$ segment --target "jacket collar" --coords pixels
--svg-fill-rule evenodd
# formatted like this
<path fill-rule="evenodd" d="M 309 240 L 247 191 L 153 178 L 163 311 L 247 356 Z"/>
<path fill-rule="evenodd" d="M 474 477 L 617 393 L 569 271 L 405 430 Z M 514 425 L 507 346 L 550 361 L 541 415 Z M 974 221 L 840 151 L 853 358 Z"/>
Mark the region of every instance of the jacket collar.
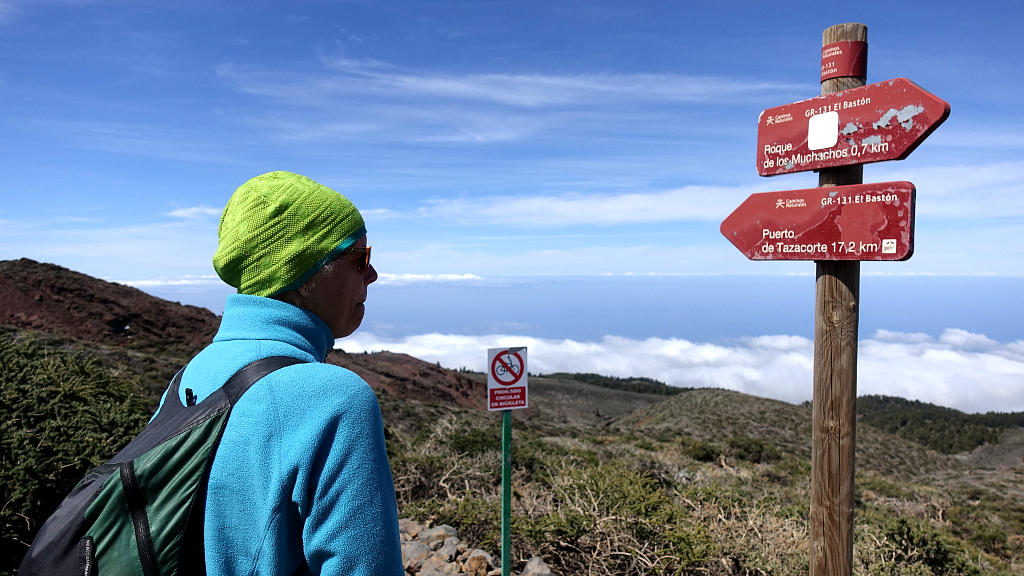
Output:
<path fill-rule="evenodd" d="M 314 314 L 301 308 L 275 299 L 251 295 L 236 294 L 228 296 L 220 327 L 213 341 L 250 340 L 256 339 L 280 341 L 289 344 L 323 360 L 333 347 L 334 342 L 333 333 L 327 324 Z"/>

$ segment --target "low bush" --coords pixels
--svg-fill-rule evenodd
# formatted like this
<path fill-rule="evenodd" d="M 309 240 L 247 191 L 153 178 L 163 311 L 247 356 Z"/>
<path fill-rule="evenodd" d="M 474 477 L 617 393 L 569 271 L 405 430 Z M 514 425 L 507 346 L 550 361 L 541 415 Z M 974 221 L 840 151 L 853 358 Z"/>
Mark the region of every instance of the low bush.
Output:
<path fill-rule="evenodd" d="M 752 463 L 769 463 L 777 461 L 781 458 L 780 452 L 774 447 L 759 439 L 749 437 L 742 436 L 727 439 L 727 454 L 732 457 Z"/>
<path fill-rule="evenodd" d="M 710 462 L 718 460 L 723 451 L 721 447 L 711 443 L 687 437 L 683 437 L 678 440 L 679 450 L 685 455 L 700 462 Z"/>
<path fill-rule="evenodd" d="M 5 501 L 0 516 L 3 531 L 0 541 L 0 574 L 13 574 L 38 528 L 89 469 L 109 459 L 144 426 L 155 407 L 150 399 L 142 394 L 137 380 L 113 374 L 93 360 L 79 354 L 51 350 L 35 341 L 4 333 L 0 338 L 0 484 Z"/>
<path fill-rule="evenodd" d="M 628 468 L 616 462 L 581 467 L 562 467 L 551 471 L 546 483 L 551 486 L 549 505 L 534 512 L 529 519 L 537 527 L 523 536 L 530 539 L 533 546 L 555 561 L 559 572 L 569 574 L 591 573 L 604 574 L 677 573 L 707 560 L 714 548 L 705 527 L 696 522 L 685 508 L 664 490 L 659 481 L 643 471 Z"/>

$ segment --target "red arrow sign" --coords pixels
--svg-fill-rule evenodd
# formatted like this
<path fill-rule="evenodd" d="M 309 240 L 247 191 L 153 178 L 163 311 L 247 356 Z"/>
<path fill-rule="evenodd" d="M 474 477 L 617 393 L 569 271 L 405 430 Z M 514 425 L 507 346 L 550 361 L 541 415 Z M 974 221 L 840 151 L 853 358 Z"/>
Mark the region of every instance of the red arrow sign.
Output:
<path fill-rule="evenodd" d="M 949 116 L 950 105 L 904 78 L 890 80 L 765 110 L 761 113 L 758 123 L 758 143 L 756 165 L 759 174 L 764 176 L 905 158 Z"/>
<path fill-rule="evenodd" d="M 909 259 L 913 252 L 914 212 L 916 188 L 909 182 L 878 183 L 752 194 L 721 225 L 721 233 L 751 260 L 840 260 L 885 261 Z"/>

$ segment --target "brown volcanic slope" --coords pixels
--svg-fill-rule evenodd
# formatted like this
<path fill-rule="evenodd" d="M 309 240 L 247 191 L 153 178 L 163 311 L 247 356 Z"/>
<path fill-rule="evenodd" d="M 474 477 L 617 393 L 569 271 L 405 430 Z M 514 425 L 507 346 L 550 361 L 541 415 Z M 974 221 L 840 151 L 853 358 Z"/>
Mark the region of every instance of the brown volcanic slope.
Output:
<path fill-rule="evenodd" d="M 470 409 L 486 409 L 486 384 L 456 371 L 449 370 L 404 354 L 384 351 L 365 354 L 350 354 L 336 348 L 328 357 L 327 362 L 347 368 L 358 374 L 376 391 L 406 400 L 444 404 L 453 404 Z"/>
<path fill-rule="evenodd" d="M 24 259 L 0 261 L 0 324 L 42 332 L 61 338 L 69 338 L 84 343 L 81 347 L 96 350 L 96 345 L 161 352 L 168 367 L 161 366 L 155 383 L 159 385 L 169 380 L 180 365 L 209 342 L 219 327 L 220 317 L 206 309 L 162 300 L 131 287 L 105 281 L 51 264 Z M 328 358 L 329 362 L 351 369 L 365 379 L 376 391 L 405 399 L 437 403 L 452 403 L 467 408 L 481 409 L 486 398 L 485 385 L 466 376 L 405 355 L 386 352 L 367 354 L 349 354 L 336 349 Z M 118 364 L 129 371 L 142 370 L 137 360 Z"/>
<path fill-rule="evenodd" d="M 42 331 L 56 336 L 73 338 L 101 344 L 147 348 L 164 346 L 183 347 L 196 351 L 213 337 L 219 324 L 219 318 L 207 309 L 171 302 L 153 297 L 135 288 L 98 279 L 54 265 L 23 259 L 0 261 L 0 324 Z"/>

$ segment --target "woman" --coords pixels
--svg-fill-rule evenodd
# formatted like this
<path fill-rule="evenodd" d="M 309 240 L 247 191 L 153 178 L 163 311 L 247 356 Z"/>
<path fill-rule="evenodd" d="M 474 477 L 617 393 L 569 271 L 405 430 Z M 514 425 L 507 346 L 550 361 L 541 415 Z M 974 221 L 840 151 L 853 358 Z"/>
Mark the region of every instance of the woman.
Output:
<path fill-rule="evenodd" d="M 394 488 L 386 454 L 380 409 L 372 389 L 352 371 L 323 362 L 336 339 L 350 335 L 361 324 L 368 285 L 376 280 L 362 217 L 353 204 L 340 194 L 308 178 L 288 172 L 271 172 L 249 180 L 235 191 L 224 210 L 218 231 L 219 243 L 213 262 L 218 275 L 239 292 L 228 297 L 218 335 L 186 366 L 180 388 L 183 401 L 201 402 L 241 367 L 260 358 L 283 355 L 308 361 L 275 371 L 252 386 L 233 408 L 210 472 L 204 524 L 206 568 L 209 575 L 372 574 L 403 575 Z"/>

